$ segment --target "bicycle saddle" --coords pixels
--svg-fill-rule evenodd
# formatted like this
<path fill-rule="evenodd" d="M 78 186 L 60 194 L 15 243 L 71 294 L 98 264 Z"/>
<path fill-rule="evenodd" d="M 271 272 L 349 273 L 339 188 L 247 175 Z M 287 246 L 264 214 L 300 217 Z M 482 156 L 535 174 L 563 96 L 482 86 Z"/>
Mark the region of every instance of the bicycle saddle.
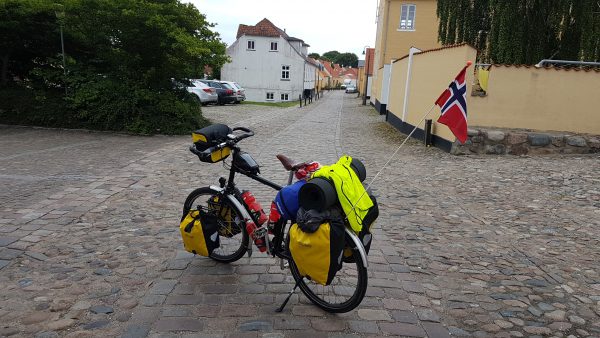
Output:
<path fill-rule="evenodd" d="M 307 165 L 307 163 L 306 162 L 296 163 L 295 164 L 293 160 L 282 154 L 275 155 L 280 161 L 286 170 L 290 171 L 291 170 L 296 170 L 303 167 Z"/>

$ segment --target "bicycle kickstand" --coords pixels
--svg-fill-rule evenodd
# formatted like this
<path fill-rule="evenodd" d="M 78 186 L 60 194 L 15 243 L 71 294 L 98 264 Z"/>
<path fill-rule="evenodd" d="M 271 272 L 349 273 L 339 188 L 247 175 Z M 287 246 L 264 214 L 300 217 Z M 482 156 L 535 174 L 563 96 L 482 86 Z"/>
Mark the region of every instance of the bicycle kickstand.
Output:
<path fill-rule="evenodd" d="M 276 310 L 276 312 L 281 313 L 291 297 L 294 293 L 296 289 L 299 285 L 300 281 L 297 281 L 293 289 L 291 290 L 281 306 Z"/>

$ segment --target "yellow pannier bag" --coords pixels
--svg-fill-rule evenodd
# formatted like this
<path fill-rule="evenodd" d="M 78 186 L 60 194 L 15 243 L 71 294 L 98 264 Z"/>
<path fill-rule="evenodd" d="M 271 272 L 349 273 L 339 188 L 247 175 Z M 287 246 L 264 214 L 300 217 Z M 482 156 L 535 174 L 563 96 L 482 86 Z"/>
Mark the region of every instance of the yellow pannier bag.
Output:
<path fill-rule="evenodd" d="M 297 267 L 301 275 L 305 276 L 322 285 L 329 285 L 337 272 L 341 267 L 344 247 L 344 231 L 343 227 L 333 226 L 328 223 L 322 223 L 316 231 L 312 233 L 304 232 L 297 224 L 293 224 L 290 230 L 289 235 L 290 240 L 289 247 L 294 263 Z"/>
<path fill-rule="evenodd" d="M 180 224 L 180 228 L 185 250 L 189 252 L 203 256 L 210 256 L 214 250 L 220 246 L 218 228 L 217 216 L 207 213 L 202 210 L 190 210 L 186 216 Z"/>

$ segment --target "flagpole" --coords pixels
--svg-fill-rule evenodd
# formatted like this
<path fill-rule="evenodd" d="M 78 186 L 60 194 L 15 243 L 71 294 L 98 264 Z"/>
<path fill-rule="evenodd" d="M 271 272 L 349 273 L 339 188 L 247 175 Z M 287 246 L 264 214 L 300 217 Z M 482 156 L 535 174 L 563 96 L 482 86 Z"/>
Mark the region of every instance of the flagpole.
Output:
<path fill-rule="evenodd" d="M 358 203 L 362 198 L 373 183 L 398 152 L 409 139 L 412 135 L 417 129 L 420 124 L 427 118 L 436 105 L 439 98 L 438 98 L 428 111 L 423 117 L 415 126 L 411 132 L 410 132 L 406 138 L 395 151 L 388 160 L 370 182 L 365 189 L 365 190 L 360 196 L 354 204 L 351 211 L 354 211 Z M 467 61 L 466 65 L 463 70 L 467 68 L 472 65 L 472 61 Z M 348 219 L 348 214 L 345 218 Z"/>
<path fill-rule="evenodd" d="M 436 105 L 435 102 L 428 111 L 423 117 L 415 126 L 405 139 L 395 151 L 388 160 L 374 177 L 368 185 L 366 189 L 368 189 L 380 174 L 383 170 L 391 161 L 398 152 L 402 147 L 410 138 L 414 132 L 418 129 L 418 127 L 429 115 L 432 111 Z"/>
<path fill-rule="evenodd" d="M 415 126 L 405 139 L 390 157 L 388 160 L 379 171 L 373 178 L 367 186 L 364 191 L 359 197 L 352 207 L 351 212 L 354 211 L 358 203 L 366 193 L 367 191 L 380 174 L 391 161 L 398 152 L 409 139 L 412 135 L 417 129 L 420 124 L 427 118 L 437 104 L 434 103 L 428 111 L 423 117 Z M 348 219 L 348 214 L 345 218 Z"/>

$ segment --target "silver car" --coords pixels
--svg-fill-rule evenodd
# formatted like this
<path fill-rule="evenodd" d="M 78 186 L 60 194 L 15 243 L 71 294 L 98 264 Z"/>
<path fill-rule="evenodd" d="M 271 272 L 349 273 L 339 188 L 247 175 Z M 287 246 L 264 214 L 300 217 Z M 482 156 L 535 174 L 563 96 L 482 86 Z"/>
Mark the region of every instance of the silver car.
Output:
<path fill-rule="evenodd" d="M 221 83 L 225 83 L 229 85 L 234 90 L 236 97 L 236 102 L 234 103 L 240 103 L 246 99 L 245 93 L 245 89 L 241 87 L 238 83 L 231 81 L 220 81 Z"/>
<path fill-rule="evenodd" d="M 187 91 L 193 94 L 198 98 L 202 105 L 205 105 L 211 103 L 218 103 L 218 96 L 217 91 L 199 80 L 190 80 L 192 86 L 186 87 Z"/>

